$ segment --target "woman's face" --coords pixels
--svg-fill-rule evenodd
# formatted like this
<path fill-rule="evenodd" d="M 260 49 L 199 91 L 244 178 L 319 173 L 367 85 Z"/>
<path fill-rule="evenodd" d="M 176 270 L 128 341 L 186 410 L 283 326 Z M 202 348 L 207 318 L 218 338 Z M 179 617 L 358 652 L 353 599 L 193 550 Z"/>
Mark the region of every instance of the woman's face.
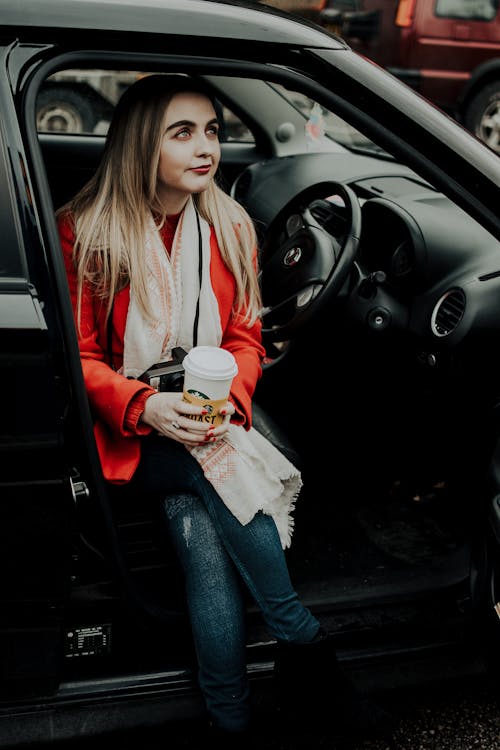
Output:
<path fill-rule="evenodd" d="M 171 214 L 180 212 L 191 194 L 202 192 L 207 188 L 217 169 L 220 159 L 220 147 L 218 137 L 218 124 L 216 114 L 211 101 L 203 94 L 188 92 L 182 92 L 174 95 L 167 107 L 165 118 L 165 129 L 162 141 L 158 174 L 158 193 L 167 214 Z"/>

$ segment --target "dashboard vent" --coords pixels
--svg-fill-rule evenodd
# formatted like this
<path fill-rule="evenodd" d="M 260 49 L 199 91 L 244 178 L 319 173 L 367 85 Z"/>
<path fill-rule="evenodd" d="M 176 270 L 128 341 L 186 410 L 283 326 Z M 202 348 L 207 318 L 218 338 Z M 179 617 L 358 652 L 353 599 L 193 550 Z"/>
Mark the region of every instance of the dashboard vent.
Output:
<path fill-rule="evenodd" d="M 319 199 L 310 204 L 309 208 L 312 215 L 322 228 L 332 235 L 337 236 L 345 230 L 345 218 L 342 217 L 345 212 L 345 207 L 335 206 L 329 201 Z"/>
<path fill-rule="evenodd" d="M 323 226 L 327 223 L 331 215 L 331 211 L 329 206 L 326 201 L 322 201 L 318 200 L 310 205 L 310 209 L 311 213 L 316 220 Z"/>
<path fill-rule="evenodd" d="M 448 335 L 456 329 L 463 317 L 465 311 L 466 303 L 465 293 L 460 289 L 457 288 L 449 290 L 440 298 L 433 311 L 431 322 L 432 331 L 436 336 L 443 337 Z"/>

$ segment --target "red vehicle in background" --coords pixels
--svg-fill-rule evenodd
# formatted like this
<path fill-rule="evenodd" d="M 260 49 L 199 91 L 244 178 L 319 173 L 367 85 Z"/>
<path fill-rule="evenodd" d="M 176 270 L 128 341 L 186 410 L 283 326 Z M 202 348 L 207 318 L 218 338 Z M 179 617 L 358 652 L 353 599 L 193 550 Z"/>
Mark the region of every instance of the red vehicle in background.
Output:
<path fill-rule="evenodd" d="M 266 2 L 310 19 L 344 38 L 351 47 L 385 68 L 460 121 L 496 152 L 500 154 L 500 20 L 498 0 L 271 0 Z"/>

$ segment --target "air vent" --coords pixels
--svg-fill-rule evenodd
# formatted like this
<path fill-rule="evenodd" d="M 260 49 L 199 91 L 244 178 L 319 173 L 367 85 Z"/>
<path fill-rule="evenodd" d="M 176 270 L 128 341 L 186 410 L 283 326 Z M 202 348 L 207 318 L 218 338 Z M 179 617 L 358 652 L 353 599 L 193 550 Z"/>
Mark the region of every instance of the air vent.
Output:
<path fill-rule="evenodd" d="M 331 210 L 329 205 L 326 201 L 318 200 L 310 205 L 310 209 L 311 213 L 316 220 L 323 226 L 327 223 L 330 218 L 331 214 Z"/>
<path fill-rule="evenodd" d="M 436 336 L 443 337 L 447 336 L 455 330 L 463 317 L 465 310 L 466 300 L 465 293 L 460 289 L 455 288 L 446 292 L 440 299 L 434 308 L 431 320 L 431 325 L 432 331 Z"/>
<path fill-rule="evenodd" d="M 342 214 L 346 208 L 337 206 L 333 207 L 331 203 L 325 200 L 319 199 L 310 204 L 310 210 L 311 214 L 321 227 L 334 236 L 338 236 L 345 228 L 345 220 Z"/>

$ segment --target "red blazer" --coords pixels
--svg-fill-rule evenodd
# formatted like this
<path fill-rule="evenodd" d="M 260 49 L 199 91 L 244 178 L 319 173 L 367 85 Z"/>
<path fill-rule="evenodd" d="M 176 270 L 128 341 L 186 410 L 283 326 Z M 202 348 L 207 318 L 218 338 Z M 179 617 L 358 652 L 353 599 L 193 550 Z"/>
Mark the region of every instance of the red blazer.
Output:
<path fill-rule="evenodd" d="M 94 418 L 94 432 L 104 476 L 113 483 L 122 483 L 130 480 L 140 460 L 141 436 L 151 432 L 151 428 L 138 421 L 146 399 L 154 390 L 142 382 L 122 376 L 109 366 L 108 334 L 105 322 L 105 305 L 86 287 L 82 296 L 80 326 L 78 337 L 84 381 Z M 240 316 L 233 314 L 232 307 L 235 294 L 235 280 L 222 259 L 215 234 L 212 228 L 210 242 L 211 257 L 210 270 L 212 286 L 219 305 L 222 333 L 221 345 L 235 356 L 239 371 L 233 382 L 230 397 L 237 410 L 232 421 L 251 428 L 251 400 L 262 371 L 261 365 L 265 352 L 261 342 L 261 325 L 259 320 L 249 329 Z M 127 286 L 116 295 L 112 318 L 112 352 L 114 368 L 122 365 L 125 326 L 131 289 Z M 71 216 L 59 218 L 59 232 L 76 322 L 77 278 L 73 257 L 74 234 Z"/>

